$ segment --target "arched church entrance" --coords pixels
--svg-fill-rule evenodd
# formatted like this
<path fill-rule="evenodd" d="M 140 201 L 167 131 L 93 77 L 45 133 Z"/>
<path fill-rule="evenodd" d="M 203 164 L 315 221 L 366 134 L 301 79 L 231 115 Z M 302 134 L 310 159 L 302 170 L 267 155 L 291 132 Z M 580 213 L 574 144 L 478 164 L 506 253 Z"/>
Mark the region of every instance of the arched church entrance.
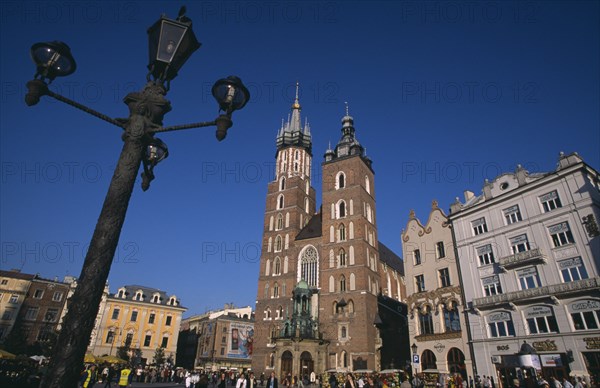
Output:
<path fill-rule="evenodd" d="M 310 378 L 310 374 L 314 371 L 314 362 L 312 358 L 312 355 L 307 351 L 305 351 L 301 354 L 300 359 L 300 364 L 301 374 L 300 378 L 304 380 L 308 380 Z"/>
<path fill-rule="evenodd" d="M 279 376 L 280 380 L 283 381 L 283 379 L 289 375 L 291 375 L 293 371 L 293 356 L 291 352 L 290 351 L 286 351 L 282 354 L 281 359 L 281 370 Z"/>

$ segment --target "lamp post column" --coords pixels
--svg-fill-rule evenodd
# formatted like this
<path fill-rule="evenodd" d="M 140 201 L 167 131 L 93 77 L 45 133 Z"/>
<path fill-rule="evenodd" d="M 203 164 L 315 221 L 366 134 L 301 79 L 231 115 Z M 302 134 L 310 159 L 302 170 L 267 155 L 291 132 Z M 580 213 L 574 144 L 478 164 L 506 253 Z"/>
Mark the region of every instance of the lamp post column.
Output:
<path fill-rule="evenodd" d="M 130 199 L 147 143 L 147 137 L 152 135 L 152 130 L 161 126 L 163 117 L 170 109 L 170 103 L 164 98 L 165 90 L 161 85 L 150 83 L 140 92 L 128 94 L 124 100 L 130 110 L 123 135 L 124 144 L 90 243 L 75 292 L 68 302 L 68 311 L 57 340 L 56 349 L 50 362 L 48 370 L 39 388 L 76 388 L 78 383 L 86 349 L 88 345 L 112 262 L 117 246 Z"/>

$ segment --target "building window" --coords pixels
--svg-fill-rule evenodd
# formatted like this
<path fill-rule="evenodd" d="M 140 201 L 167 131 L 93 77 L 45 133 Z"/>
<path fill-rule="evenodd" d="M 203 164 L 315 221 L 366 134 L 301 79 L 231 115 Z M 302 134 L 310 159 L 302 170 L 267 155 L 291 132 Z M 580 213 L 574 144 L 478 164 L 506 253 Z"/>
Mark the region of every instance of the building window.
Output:
<path fill-rule="evenodd" d="M 222 344 L 226 344 L 226 336 L 222 336 L 222 342 L 221 340 Z"/>
<path fill-rule="evenodd" d="M 539 197 L 544 212 L 549 212 L 557 208 L 561 208 L 562 206 L 560 199 L 556 190 L 551 192 L 543 195 Z"/>
<path fill-rule="evenodd" d="M 112 315 L 112 319 L 115 320 L 119 318 L 120 309 L 118 308 L 114 308 Z"/>
<path fill-rule="evenodd" d="M 502 290 L 498 275 L 493 275 L 495 276 L 487 277 L 482 279 L 482 283 L 485 295 L 488 296 L 496 295 L 498 294 L 502 294 Z"/>
<path fill-rule="evenodd" d="M 285 177 L 282 177 L 280 181 L 280 191 L 283 190 L 285 190 L 285 184 L 286 182 Z"/>
<path fill-rule="evenodd" d="M 12 314 L 13 310 L 7 309 L 6 309 L 3 314 L 2 316 L 2 320 L 11 320 L 12 316 Z"/>
<path fill-rule="evenodd" d="M 475 236 L 483 233 L 488 232 L 488 230 L 486 222 L 484 217 L 478 219 L 471 222 L 472 226 L 473 233 Z"/>
<path fill-rule="evenodd" d="M 456 332 L 461 331 L 460 323 L 460 319 L 458 310 L 455 305 L 454 308 L 450 308 L 444 307 L 443 312 L 446 332 Z"/>
<path fill-rule="evenodd" d="M 347 336 L 347 328 L 344 326 L 342 326 L 341 329 L 341 333 L 340 337 L 342 338 L 346 338 Z"/>
<path fill-rule="evenodd" d="M 568 222 L 562 222 L 562 223 L 550 226 L 548 229 L 551 236 L 554 247 L 559 247 L 565 245 L 574 243 L 574 239 L 569 227 Z"/>
<path fill-rule="evenodd" d="M 425 290 L 424 275 L 418 275 L 416 276 L 415 277 L 415 288 L 416 292 L 424 292 Z"/>
<path fill-rule="evenodd" d="M 172 316 L 167 316 L 166 319 L 165 325 L 167 326 L 171 326 L 172 320 Z"/>
<path fill-rule="evenodd" d="M 575 281 L 588 278 L 588 274 L 581 258 L 577 256 L 577 258 L 568 259 L 568 260 L 559 261 L 558 264 L 562 276 L 563 282 L 568 282 Z"/>
<path fill-rule="evenodd" d="M 284 197 L 282 193 L 281 195 L 279 195 L 277 202 L 277 209 L 283 209 L 284 207 Z"/>
<path fill-rule="evenodd" d="M 600 302 L 596 300 L 583 300 L 574 302 L 569 306 L 569 310 L 575 330 L 589 330 L 598 329 L 600 326 Z"/>
<path fill-rule="evenodd" d="M 513 323 L 511 317 L 510 313 L 506 312 L 499 312 L 497 313 L 493 313 L 488 316 L 488 325 L 491 337 L 494 338 L 502 337 L 515 336 L 515 332 Z"/>
<path fill-rule="evenodd" d="M 310 286 L 316 287 L 318 282 L 318 263 L 319 263 L 317 250 L 312 246 L 308 246 L 302 251 L 300 259 L 300 274 L 301 280 L 305 280 Z"/>
<path fill-rule="evenodd" d="M 281 275 L 281 259 L 277 256 L 274 260 L 273 271 L 273 275 L 276 276 Z"/>
<path fill-rule="evenodd" d="M 138 311 L 134 310 L 133 312 L 132 310 L 130 321 L 135 322 L 137 321 L 138 313 Z"/>
<path fill-rule="evenodd" d="M 449 270 L 448 268 L 444 268 L 437 271 L 439 272 L 439 276 L 440 282 L 441 287 L 448 287 L 451 285 L 450 278 Z"/>
<path fill-rule="evenodd" d="M 115 338 L 115 332 L 111 330 L 109 330 L 107 334 L 106 340 L 105 343 L 113 343 Z"/>
<path fill-rule="evenodd" d="M 128 332 L 125 339 L 125 346 L 130 347 L 133 341 L 133 332 Z"/>
<path fill-rule="evenodd" d="M 517 271 L 517 275 L 519 282 L 521 291 L 522 290 L 536 288 L 541 287 L 541 282 L 536 268 L 533 267 L 522 269 Z"/>
<path fill-rule="evenodd" d="M 279 230 L 283 229 L 283 215 L 281 214 L 279 214 L 277 215 L 276 228 L 274 229 Z"/>
<path fill-rule="evenodd" d="M 43 326 L 39 331 L 36 340 L 41 342 L 44 341 L 48 341 L 50 337 L 50 334 L 52 329 L 51 328 L 47 326 Z"/>
<path fill-rule="evenodd" d="M 282 250 L 282 239 L 280 235 L 276 236 L 275 243 L 274 251 L 277 252 L 283 251 Z"/>
<path fill-rule="evenodd" d="M 26 320 L 35 320 L 39 311 L 39 308 L 37 307 L 29 307 L 26 312 L 25 317 Z"/>
<path fill-rule="evenodd" d="M 522 218 L 519 207 L 518 205 L 515 205 L 503 210 L 504 218 L 505 216 L 506 225 L 509 225 L 517 222 L 522 221 Z"/>
<path fill-rule="evenodd" d="M 10 300 L 9 298 L 9 303 L 13 304 L 17 304 L 18 303 L 18 299 L 19 299 L 18 295 L 11 295 Z"/>
<path fill-rule="evenodd" d="M 421 263 L 421 258 L 420 251 L 419 249 L 415 249 L 413 252 L 413 257 L 414 265 L 420 265 Z"/>
<path fill-rule="evenodd" d="M 339 202 L 338 207 L 338 218 L 342 218 L 346 217 L 346 204 L 343 200 Z"/>
<path fill-rule="evenodd" d="M 165 337 L 162 338 L 161 347 L 163 348 L 167 348 L 168 344 L 168 342 L 169 338 L 165 336 Z"/>
<path fill-rule="evenodd" d="M 344 249 L 342 247 L 339 252 L 339 265 L 340 267 L 344 267 L 347 265 L 346 262 L 346 253 Z"/>
<path fill-rule="evenodd" d="M 436 243 L 436 258 L 438 259 L 443 258 L 446 256 L 445 253 L 445 249 L 444 242 L 442 241 L 440 241 Z"/>
<path fill-rule="evenodd" d="M 525 311 L 525 316 L 529 333 L 530 334 L 558 333 L 559 331 L 556 319 L 551 308 L 546 306 L 533 306 Z"/>
<path fill-rule="evenodd" d="M 48 308 L 46 311 L 45 317 L 45 321 L 48 322 L 56 322 L 58 318 L 59 310 L 58 308 Z"/>
<path fill-rule="evenodd" d="M 434 329 L 432 315 L 430 307 L 426 307 L 425 312 L 423 312 L 419 313 L 420 335 L 434 334 Z"/>
<path fill-rule="evenodd" d="M 2 279 L 1 283 L 0 284 L 2 285 L 6 285 L 8 284 L 8 280 L 6 279 Z"/>
<path fill-rule="evenodd" d="M 220 354 L 222 357 L 225 353 L 225 350 L 226 349 L 222 348 L 220 350 Z"/>
<path fill-rule="evenodd" d="M 336 189 L 340 189 L 345 187 L 345 175 L 343 172 L 339 172 L 341 173 L 338 173 L 337 182 L 336 180 L 337 185 Z"/>
<path fill-rule="evenodd" d="M 523 234 L 509 239 L 510 244 L 512 251 L 513 254 L 516 254 L 520 252 L 529 251 L 531 248 L 526 234 Z"/>
<path fill-rule="evenodd" d="M 155 320 L 155 313 L 150 313 L 149 315 L 149 319 L 148 323 L 150 324 L 154 324 Z"/>
<path fill-rule="evenodd" d="M 279 296 L 279 287 L 277 283 L 275 283 L 273 287 L 273 298 L 278 298 Z"/>
<path fill-rule="evenodd" d="M 146 347 L 149 347 L 151 342 L 151 335 L 146 335 L 144 341 L 144 345 L 142 346 Z"/>
<path fill-rule="evenodd" d="M 42 298 L 44 294 L 44 290 L 40 289 L 37 289 L 34 291 L 33 298 L 38 299 L 42 299 Z"/>
<path fill-rule="evenodd" d="M 346 241 L 346 232 L 345 227 L 342 223 L 339 227 L 339 241 Z"/>
<path fill-rule="evenodd" d="M 346 280 L 344 275 L 343 274 L 340 278 L 339 284 L 340 292 L 345 292 L 346 290 Z"/>
<path fill-rule="evenodd" d="M 63 292 L 57 291 L 53 294 L 52 300 L 56 302 L 61 302 L 63 297 Z"/>
<path fill-rule="evenodd" d="M 476 248 L 478 258 L 479 258 L 480 265 L 488 265 L 496 262 L 495 261 L 495 260 L 491 244 L 488 244 L 481 247 Z"/>

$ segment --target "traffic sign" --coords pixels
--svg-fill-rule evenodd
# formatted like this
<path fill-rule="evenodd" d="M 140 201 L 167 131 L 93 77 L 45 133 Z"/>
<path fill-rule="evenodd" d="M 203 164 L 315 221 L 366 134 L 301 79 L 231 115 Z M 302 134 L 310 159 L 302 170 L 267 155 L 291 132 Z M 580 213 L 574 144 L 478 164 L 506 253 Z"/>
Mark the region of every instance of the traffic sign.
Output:
<path fill-rule="evenodd" d="M 413 363 L 418 364 L 419 364 L 419 356 L 418 354 L 414 354 L 413 357 Z"/>

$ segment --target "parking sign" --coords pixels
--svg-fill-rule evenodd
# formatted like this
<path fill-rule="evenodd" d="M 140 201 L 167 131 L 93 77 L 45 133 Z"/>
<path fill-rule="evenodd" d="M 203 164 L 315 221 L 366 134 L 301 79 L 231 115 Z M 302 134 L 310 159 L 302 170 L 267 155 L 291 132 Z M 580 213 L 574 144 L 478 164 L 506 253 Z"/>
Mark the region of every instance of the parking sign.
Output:
<path fill-rule="evenodd" d="M 418 364 L 419 364 L 419 356 L 418 354 L 414 354 L 413 357 L 413 363 Z"/>

